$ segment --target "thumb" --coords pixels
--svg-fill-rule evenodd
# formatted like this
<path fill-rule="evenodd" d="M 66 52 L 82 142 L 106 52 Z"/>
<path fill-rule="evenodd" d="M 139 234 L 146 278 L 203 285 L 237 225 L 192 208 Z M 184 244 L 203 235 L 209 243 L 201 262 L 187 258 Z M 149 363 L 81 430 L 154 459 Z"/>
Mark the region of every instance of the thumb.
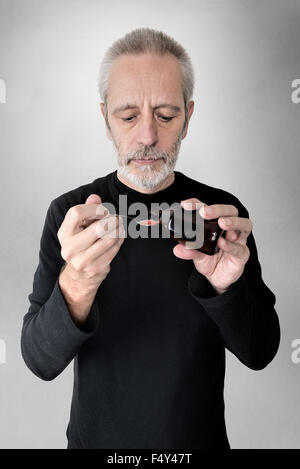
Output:
<path fill-rule="evenodd" d="M 101 204 L 102 201 L 100 196 L 96 194 L 90 194 L 86 200 L 85 204 Z"/>

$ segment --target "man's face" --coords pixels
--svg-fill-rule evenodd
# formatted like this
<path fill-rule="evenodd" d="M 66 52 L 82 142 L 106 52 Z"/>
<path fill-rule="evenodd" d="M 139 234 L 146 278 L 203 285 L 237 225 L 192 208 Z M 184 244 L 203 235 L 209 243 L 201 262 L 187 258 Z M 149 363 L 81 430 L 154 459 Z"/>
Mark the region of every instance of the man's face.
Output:
<path fill-rule="evenodd" d="M 124 55 L 118 58 L 112 65 L 108 87 L 106 132 L 108 137 L 112 140 L 118 155 L 118 172 L 135 185 L 143 188 L 152 189 L 163 181 L 173 172 L 179 151 L 182 139 L 186 136 L 189 119 L 193 111 L 194 102 L 190 101 L 189 110 L 185 127 L 185 115 L 184 102 L 181 81 L 181 70 L 177 59 L 171 55 L 159 56 L 151 54 L 141 55 Z M 105 116 L 105 110 L 104 103 L 100 103 L 103 116 Z M 161 106 L 165 104 L 171 105 L 169 107 Z"/>

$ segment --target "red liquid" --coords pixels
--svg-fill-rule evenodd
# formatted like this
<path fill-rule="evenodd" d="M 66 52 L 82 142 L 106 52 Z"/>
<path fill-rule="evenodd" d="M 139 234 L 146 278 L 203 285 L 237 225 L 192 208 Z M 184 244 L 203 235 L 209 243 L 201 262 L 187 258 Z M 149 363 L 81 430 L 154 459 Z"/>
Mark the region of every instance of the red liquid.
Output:
<path fill-rule="evenodd" d="M 149 220 L 144 220 L 137 222 L 141 225 L 145 225 L 146 226 L 151 225 L 155 225 L 159 223 L 159 221 L 151 220 L 153 219 L 147 219 Z"/>

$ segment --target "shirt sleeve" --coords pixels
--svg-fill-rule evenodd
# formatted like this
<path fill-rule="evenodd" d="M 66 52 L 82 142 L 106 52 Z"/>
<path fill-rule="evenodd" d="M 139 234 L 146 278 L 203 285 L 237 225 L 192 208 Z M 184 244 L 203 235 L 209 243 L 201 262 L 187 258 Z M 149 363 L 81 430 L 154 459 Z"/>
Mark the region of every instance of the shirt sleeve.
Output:
<path fill-rule="evenodd" d="M 21 336 L 21 352 L 26 365 L 35 375 L 44 380 L 52 380 L 62 372 L 77 354 L 81 346 L 94 334 L 98 326 L 98 319 L 99 313 L 98 309 L 97 294 L 94 300 L 87 319 L 83 326 L 78 327 L 73 321 L 58 282 L 58 278 L 64 262 L 60 254 L 61 249 L 57 234 L 58 228 L 55 216 L 56 209 L 52 200 L 47 212 L 40 242 L 39 261 L 34 275 L 32 292 L 28 296 L 30 304 L 28 312 L 24 315 Z"/>
<path fill-rule="evenodd" d="M 263 281 L 261 266 L 259 262 L 255 240 L 252 231 L 246 240 L 250 251 L 250 256 L 245 266 L 242 276 L 235 282 L 222 294 L 218 295 L 208 280 L 194 268 L 188 282 L 188 291 L 215 323 L 218 327 L 226 347 L 230 351 L 244 364 L 251 369 L 260 370 L 264 368 L 272 361 L 276 354 L 280 343 L 280 329 L 279 320 L 275 308 L 276 297 Z M 239 208 L 239 216 L 249 218 L 249 214 L 245 207 Z"/>

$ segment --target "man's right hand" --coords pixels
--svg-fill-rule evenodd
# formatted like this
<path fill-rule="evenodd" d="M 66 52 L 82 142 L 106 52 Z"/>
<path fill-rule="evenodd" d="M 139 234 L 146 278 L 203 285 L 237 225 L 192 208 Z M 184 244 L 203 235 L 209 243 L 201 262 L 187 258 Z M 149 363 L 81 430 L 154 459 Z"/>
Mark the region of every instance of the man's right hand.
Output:
<path fill-rule="evenodd" d="M 83 324 L 89 312 L 98 288 L 110 271 L 110 263 L 118 252 L 125 238 L 125 232 L 122 218 L 115 215 L 110 215 L 109 211 L 101 204 L 101 198 L 95 194 L 91 194 L 87 199 L 85 204 L 76 205 L 69 209 L 57 233 L 58 238 L 61 245 L 61 255 L 66 264 L 59 277 L 59 284 L 69 307 L 70 312 L 76 324 Z"/>

